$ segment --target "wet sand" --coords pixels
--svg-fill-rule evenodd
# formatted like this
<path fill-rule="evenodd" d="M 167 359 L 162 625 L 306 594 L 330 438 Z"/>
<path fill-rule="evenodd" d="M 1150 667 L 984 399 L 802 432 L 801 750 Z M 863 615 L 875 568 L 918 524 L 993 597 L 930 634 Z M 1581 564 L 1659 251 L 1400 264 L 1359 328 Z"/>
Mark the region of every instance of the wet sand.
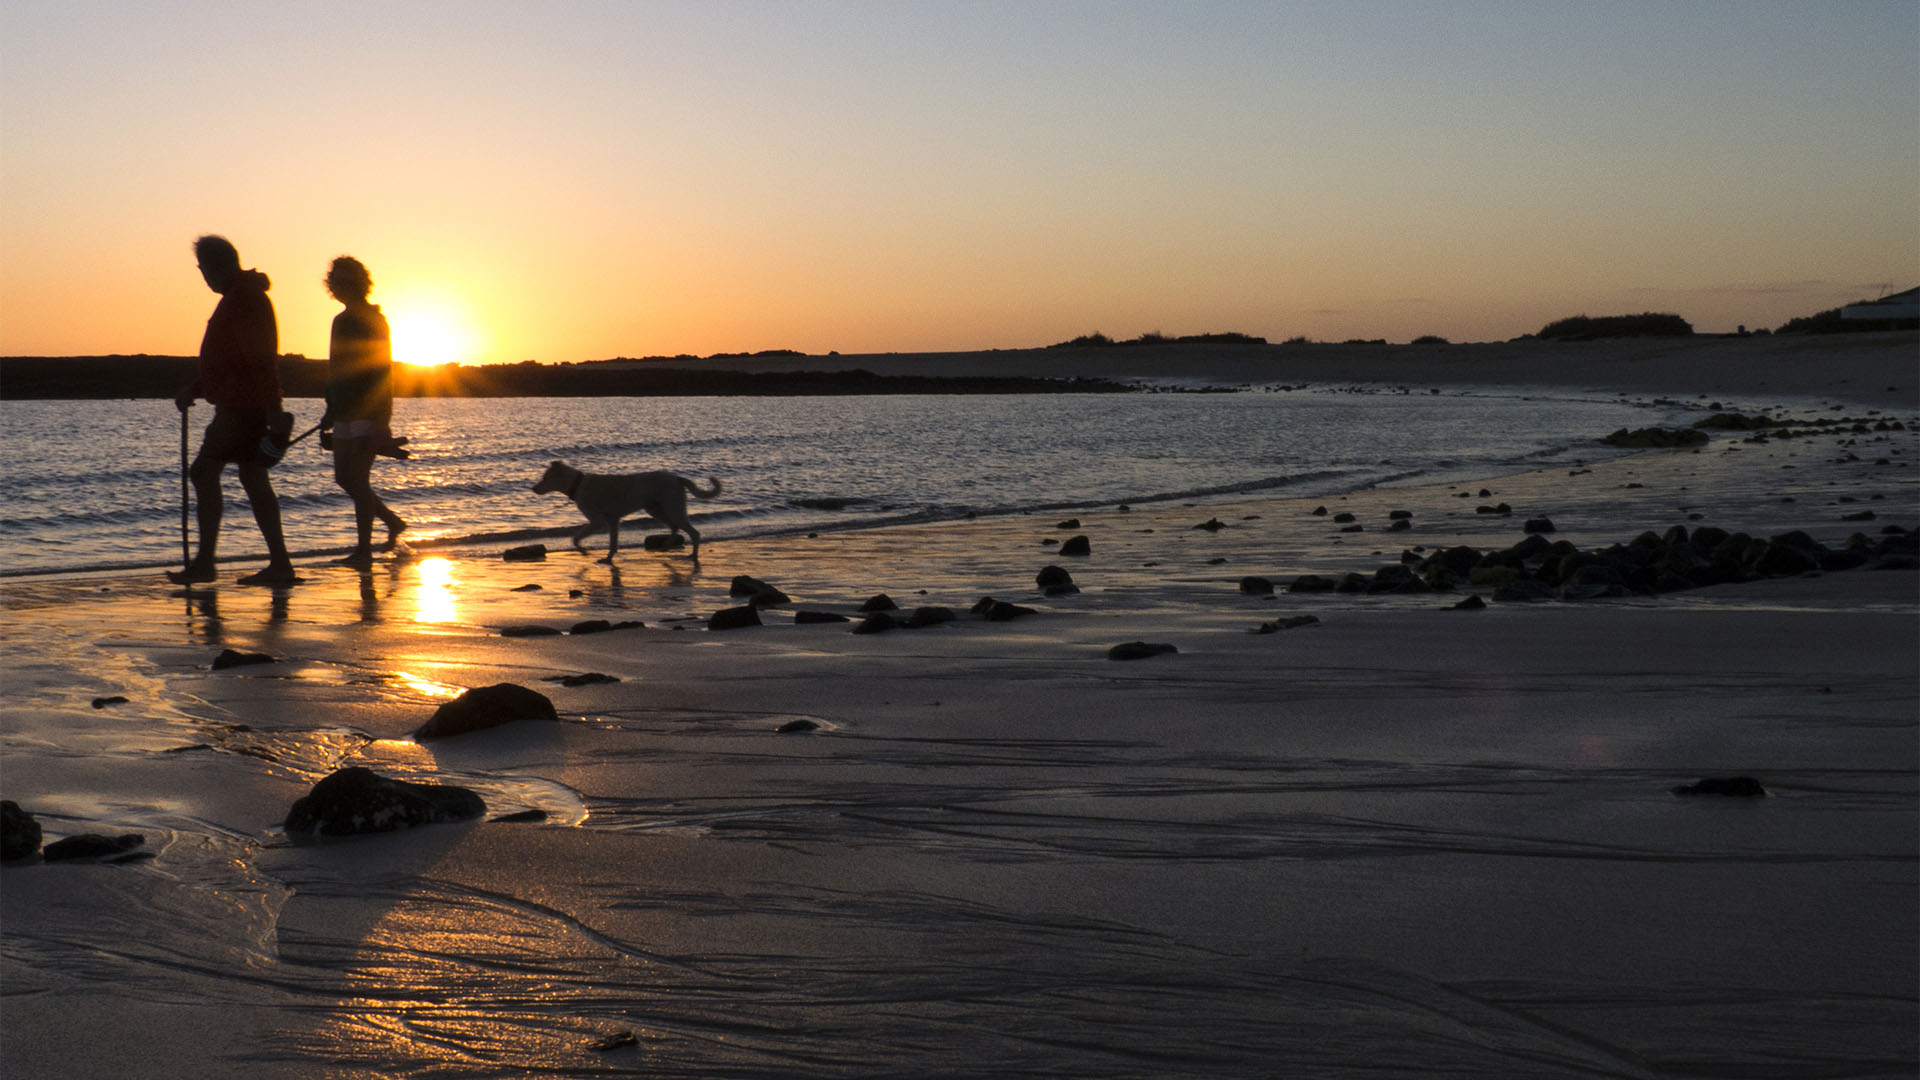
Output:
<path fill-rule="evenodd" d="M 1326 498 L 1216 501 L 1081 513 L 1078 528 L 1026 517 L 709 545 L 697 571 L 683 556 L 635 554 L 615 570 L 565 551 L 525 564 L 479 549 L 382 562 L 370 573 L 308 565 L 296 590 L 179 589 L 128 576 L 7 583 L 4 794 L 36 813 L 49 834 L 142 832 L 153 858 L 127 864 L 9 864 L 0 875 L 6 1076 L 795 1075 L 1416 1076 L 1912 1075 L 1920 1056 L 1919 586 L 1914 571 L 1864 569 L 1625 599 L 1451 608 L 1464 595 L 1287 594 L 1293 575 L 1371 572 L 1413 547 L 1506 547 L 1538 516 L 1583 550 L 1683 524 L 1770 535 L 1798 528 L 1835 547 L 1854 532 L 1920 524 L 1912 439 L 1896 434 L 1850 460 L 1836 437 L 1663 451 L 1595 466 Z M 539 809 L 541 823 L 474 822 L 322 844 L 289 844 L 278 823 L 313 781 L 344 764 L 473 787 L 495 817 Z M 541 689 L 562 717 L 422 745 L 405 738 L 443 699 L 503 680 Z M 843 612 L 877 593 L 961 613 L 951 624 L 870 635 L 792 621 L 795 609 Z M 738 573 L 789 594 L 755 629 L 707 631 Z M 1767 799 L 1678 798 L 1673 786 L 1735 773 L 1760 779 Z M 612 633 L 507 639 L 503 627 L 644 621 Z M 1037 609 L 1003 624 L 966 613 L 984 595 Z M 1051 563 L 1070 570 L 1078 595 L 1043 597 L 1034 574 Z M 222 648 L 270 653 L 271 664 L 209 671 Z M 1135 639 L 1178 652 L 1122 663 L 1107 648 Z M 549 679 L 588 671 L 620 681 L 568 688 Z M 1080 533 L 1092 554 L 1063 558 L 1052 543 Z M 1241 593 L 1247 574 L 1281 584 L 1274 597 Z M 1319 504 L 1365 527 L 1343 534 Z M 1304 614 L 1318 623 L 1255 633 Z"/>

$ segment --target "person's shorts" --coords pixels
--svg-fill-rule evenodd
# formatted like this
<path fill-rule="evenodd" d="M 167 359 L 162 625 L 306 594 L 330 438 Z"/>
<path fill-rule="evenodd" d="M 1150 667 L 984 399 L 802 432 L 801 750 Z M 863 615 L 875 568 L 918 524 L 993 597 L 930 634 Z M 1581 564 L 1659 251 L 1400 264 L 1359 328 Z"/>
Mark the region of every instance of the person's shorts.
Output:
<path fill-rule="evenodd" d="M 371 438 L 385 434 L 386 426 L 383 422 L 373 419 L 335 421 L 333 428 L 333 438 Z"/>
<path fill-rule="evenodd" d="M 205 429 L 198 457 L 230 463 L 245 464 L 255 462 L 259 457 L 259 444 L 267 429 L 269 410 L 263 409 L 216 406 L 212 420 Z"/>

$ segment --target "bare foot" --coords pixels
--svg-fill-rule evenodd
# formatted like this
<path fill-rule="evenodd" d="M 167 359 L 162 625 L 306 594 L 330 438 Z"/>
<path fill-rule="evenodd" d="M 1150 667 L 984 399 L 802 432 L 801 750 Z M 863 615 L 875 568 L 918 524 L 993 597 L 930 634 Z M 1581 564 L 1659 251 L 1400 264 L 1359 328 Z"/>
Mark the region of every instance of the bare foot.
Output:
<path fill-rule="evenodd" d="M 237 584 L 252 586 L 290 586 L 302 583 L 302 579 L 298 578 L 292 565 L 270 566 L 255 573 L 237 578 Z"/>
<path fill-rule="evenodd" d="M 354 551 L 334 561 L 335 565 L 364 569 L 372 567 L 373 559 L 372 551 L 363 549 Z"/>
<path fill-rule="evenodd" d="M 385 551 L 394 550 L 399 543 L 400 534 L 407 528 L 407 523 L 396 514 L 384 520 L 388 533 L 386 541 L 381 545 L 380 550 Z"/>
<path fill-rule="evenodd" d="M 211 564 L 194 561 L 181 570 L 165 572 L 167 579 L 173 584 L 184 584 L 208 582 L 215 580 L 217 573 Z"/>

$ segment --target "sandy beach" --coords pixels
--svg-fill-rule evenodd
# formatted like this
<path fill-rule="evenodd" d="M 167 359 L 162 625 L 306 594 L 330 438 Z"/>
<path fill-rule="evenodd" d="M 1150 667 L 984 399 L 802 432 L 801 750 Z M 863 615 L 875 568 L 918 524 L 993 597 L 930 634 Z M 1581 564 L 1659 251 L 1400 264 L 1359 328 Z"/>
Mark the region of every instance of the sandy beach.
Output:
<path fill-rule="evenodd" d="M 294 590 L 178 589 L 143 574 L 7 582 L 3 792 L 59 836 L 141 833 L 138 861 L 10 862 L 0 874 L 0 1071 L 7 1076 L 1424 1076 L 1912 1076 L 1920 1062 L 1920 579 L 1912 569 L 1850 569 L 1587 602 L 1495 600 L 1491 586 L 1413 595 L 1286 591 L 1299 575 L 1363 574 L 1447 547 L 1507 548 L 1538 518 L 1582 551 L 1679 528 L 1809 535 L 1830 548 L 1920 524 L 1914 441 L 1908 428 L 1757 443 L 1722 432 L 1707 446 L 1457 484 L 1374 489 L 1323 499 L 1227 499 L 1046 518 L 993 519 L 708 545 L 702 561 L 635 551 L 613 569 L 568 551 L 507 563 L 498 549 L 436 550 L 358 570 L 311 564 Z M 1629 394 L 1819 398 L 1911 426 L 1920 407 L 1912 334 L 1864 340 L 1606 344 L 1557 367 L 1535 346 L 1464 346 L 1459 365 L 1361 346 L 1304 346 L 1289 367 L 1218 357 L 1162 374 L 1231 380 L 1583 386 Z M 281 822 L 314 782 L 345 765 L 473 789 L 486 819 L 324 842 L 290 842 Z M 429 743 L 407 737 L 447 699 L 502 681 L 540 690 L 559 715 Z M 740 574 L 787 593 L 753 628 L 708 630 Z M 938 626 L 854 634 L 865 600 L 956 612 Z M 1136 378 L 1157 360 L 1146 350 L 1082 361 L 1070 374 Z M 1677 796 L 1674 787 L 1731 775 L 1757 778 L 1766 797 Z M 507 627 L 571 628 L 588 619 L 645 624 L 607 632 L 504 637 Z M 1019 356 L 897 360 L 992 374 Z M 983 596 L 1034 609 L 1006 623 L 971 614 Z M 1044 596 L 1035 574 L 1065 567 L 1080 591 Z M 271 662 L 212 670 L 222 649 L 264 653 Z M 1135 640 L 1176 650 L 1123 662 L 1108 649 Z M 796 611 L 845 614 L 852 622 L 799 623 Z M 840 360 L 887 374 L 884 357 Z"/>

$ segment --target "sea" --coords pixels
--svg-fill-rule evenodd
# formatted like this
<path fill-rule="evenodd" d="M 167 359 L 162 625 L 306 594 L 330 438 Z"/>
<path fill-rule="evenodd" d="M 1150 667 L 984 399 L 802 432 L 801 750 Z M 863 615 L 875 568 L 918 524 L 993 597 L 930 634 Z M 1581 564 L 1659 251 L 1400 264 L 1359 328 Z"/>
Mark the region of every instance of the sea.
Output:
<path fill-rule="evenodd" d="M 415 548 L 517 544 L 565 536 L 583 520 L 561 495 L 530 490 L 550 460 L 563 460 L 590 473 L 665 470 L 723 484 L 719 497 L 689 505 L 704 542 L 980 517 L 1262 494 L 1303 497 L 1458 478 L 1472 481 L 1513 471 L 1619 456 L 1599 438 L 1619 428 L 1684 422 L 1685 402 L 1637 401 L 1564 390 L 1454 387 L 1444 390 L 1267 388 L 1223 392 L 759 397 L 413 398 L 396 402 L 393 430 L 408 439 L 408 460 L 377 459 L 373 485 L 409 524 L 405 539 Z M 182 419 L 170 400 L 0 402 L 0 578 L 175 566 L 183 560 Z M 354 540 L 351 503 L 333 481 L 331 455 L 311 436 L 293 446 L 272 474 L 295 559 L 339 555 Z M 234 471 L 228 470 L 221 558 L 253 559 L 265 550 Z M 320 400 L 289 399 L 299 434 L 318 421 Z M 212 410 L 202 405 L 186 416 L 188 454 L 197 447 Z"/>

